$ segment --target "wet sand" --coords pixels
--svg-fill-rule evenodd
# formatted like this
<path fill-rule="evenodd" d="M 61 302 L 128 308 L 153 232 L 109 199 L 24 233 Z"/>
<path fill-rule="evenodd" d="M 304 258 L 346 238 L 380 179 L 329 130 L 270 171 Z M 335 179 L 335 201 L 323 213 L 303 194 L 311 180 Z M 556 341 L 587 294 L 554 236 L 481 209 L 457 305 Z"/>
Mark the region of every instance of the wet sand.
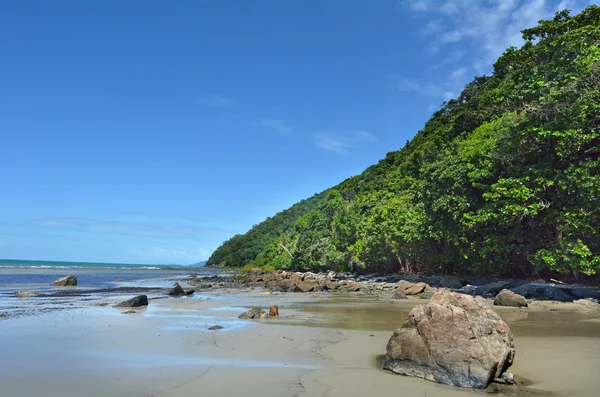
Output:
<path fill-rule="evenodd" d="M 111 307 L 93 307 L 1 321 L 0 326 L 0 389 L 2 396 L 179 396 L 188 395 L 221 396 L 241 395 L 250 396 L 472 396 L 493 393 L 528 396 L 597 396 L 600 386 L 600 313 L 572 304 L 549 304 L 531 305 L 529 309 L 498 308 L 498 312 L 510 325 L 515 335 L 517 357 L 511 370 L 521 385 L 499 389 L 493 386 L 484 391 L 470 391 L 388 373 L 377 368 L 387 341 L 394 329 L 400 326 L 411 308 L 427 301 L 420 299 L 386 301 L 367 296 L 289 293 L 278 295 L 261 295 L 256 291 L 225 291 L 216 296 L 198 294 L 191 298 L 151 300 L 149 307 L 130 315 Z M 240 311 L 257 306 L 268 308 L 272 303 L 280 306 L 281 318 L 261 321 L 236 319 Z M 224 326 L 223 330 L 209 331 L 208 327 L 217 324 Z"/>

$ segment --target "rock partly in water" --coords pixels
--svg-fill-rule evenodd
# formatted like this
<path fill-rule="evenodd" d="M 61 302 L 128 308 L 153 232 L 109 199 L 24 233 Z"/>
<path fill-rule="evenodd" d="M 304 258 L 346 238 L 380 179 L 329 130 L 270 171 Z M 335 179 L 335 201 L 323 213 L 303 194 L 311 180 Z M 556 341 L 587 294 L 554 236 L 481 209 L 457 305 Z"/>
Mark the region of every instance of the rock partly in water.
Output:
<path fill-rule="evenodd" d="M 460 289 L 463 285 L 463 284 L 460 278 L 456 276 L 445 276 L 440 280 L 439 285 L 440 287 L 452 289 Z"/>
<path fill-rule="evenodd" d="M 15 293 L 15 296 L 18 297 L 24 298 L 25 297 L 33 297 L 42 296 L 43 294 L 39 292 L 29 291 L 22 290 Z"/>
<path fill-rule="evenodd" d="M 394 292 L 391 298 L 399 300 L 408 299 L 408 297 L 404 294 L 400 292 Z"/>
<path fill-rule="evenodd" d="M 500 306 L 521 307 L 527 307 L 528 303 L 524 297 L 506 289 L 500 291 L 496 297 L 495 296 L 494 305 Z"/>
<path fill-rule="evenodd" d="M 265 318 L 268 314 L 261 308 L 254 308 L 242 313 L 237 317 L 240 319 L 256 319 Z"/>
<path fill-rule="evenodd" d="M 174 287 L 169 291 L 168 295 L 171 296 L 185 296 L 186 294 L 186 293 L 183 289 L 179 284 L 180 283 L 176 283 L 172 286 Z"/>
<path fill-rule="evenodd" d="M 124 282 L 124 280 L 120 278 L 118 278 L 114 280 L 115 283 L 119 283 Z"/>
<path fill-rule="evenodd" d="M 224 328 L 224 327 L 219 325 L 215 325 L 210 327 L 209 326 L 208 330 L 220 330 Z"/>
<path fill-rule="evenodd" d="M 269 312 L 269 316 L 272 317 L 278 317 L 279 315 L 279 310 L 278 305 L 274 305 L 270 307 Z"/>
<path fill-rule="evenodd" d="M 439 383 L 469 388 L 484 389 L 496 378 L 502 378 L 507 368 L 512 364 L 515 353 L 512 333 L 509 327 L 487 303 L 484 299 L 446 291 L 434 295 L 429 303 L 414 307 L 402 327 L 394 332 L 387 345 L 387 359 L 384 368 L 395 373 L 422 378 Z"/>
<path fill-rule="evenodd" d="M 140 295 L 115 305 L 115 307 L 135 307 L 148 306 L 148 299 L 146 295 Z"/>
<path fill-rule="evenodd" d="M 190 289 L 190 290 L 185 291 L 185 295 L 189 296 L 194 294 L 196 291 L 194 289 Z"/>
<path fill-rule="evenodd" d="M 70 275 L 58 279 L 51 283 L 51 286 L 77 286 L 77 279 L 74 275 Z"/>

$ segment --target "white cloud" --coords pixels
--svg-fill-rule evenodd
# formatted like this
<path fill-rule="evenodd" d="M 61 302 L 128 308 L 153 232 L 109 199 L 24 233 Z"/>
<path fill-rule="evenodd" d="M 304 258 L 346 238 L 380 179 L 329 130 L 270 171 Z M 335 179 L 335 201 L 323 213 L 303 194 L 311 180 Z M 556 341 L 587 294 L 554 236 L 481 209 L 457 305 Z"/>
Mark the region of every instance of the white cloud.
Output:
<path fill-rule="evenodd" d="M 291 135 L 293 131 L 292 129 L 284 120 L 275 118 L 267 118 L 259 121 L 259 125 L 264 128 L 270 129 L 281 135 Z"/>
<path fill-rule="evenodd" d="M 510 46 L 519 47 L 524 43 L 520 31 L 537 25 L 540 19 L 552 19 L 555 12 L 567 8 L 575 15 L 589 4 L 590 0 L 433 0 L 410 1 L 400 1 L 399 6 L 410 13 L 412 17 L 423 23 L 420 32 L 427 39 L 425 55 L 436 61 L 426 71 L 437 71 L 436 75 L 429 75 L 423 79 L 426 83 L 413 79 L 402 79 L 398 85 L 399 91 L 416 92 L 429 98 L 448 99 L 449 95 L 460 91 L 466 82 L 474 75 L 489 74 L 496 59 Z"/>
<path fill-rule="evenodd" d="M 207 106 L 213 107 L 230 108 L 239 106 L 241 103 L 234 99 L 228 97 L 211 95 L 203 95 L 198 99 L 198 103 Z"/>
<path fill-rule="evenodd" d="M 366 131 L 354 131 L 350 132 L 330 131 L 323 131 L 314 135 L 315 145 L 319 148 L 341 155 L 345 155 L 350 154 L 351 150 L 359 145 L 368 143 L 376 140 L 376 136 Z"/>

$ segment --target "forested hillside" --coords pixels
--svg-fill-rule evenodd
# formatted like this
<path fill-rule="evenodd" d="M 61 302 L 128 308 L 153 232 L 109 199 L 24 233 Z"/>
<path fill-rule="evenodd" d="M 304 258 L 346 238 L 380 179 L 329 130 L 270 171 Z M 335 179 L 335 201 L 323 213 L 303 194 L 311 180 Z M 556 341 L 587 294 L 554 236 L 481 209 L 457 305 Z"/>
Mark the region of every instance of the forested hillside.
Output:
<path fill-rule="evenodd" d="M 287 269 L 350 269 L 354 270 L 529 275 L 545 269 L 594 275 L 600 268 L 600 7 L 592 5 L 573 18 L 567 11 L 557 13 L 553 20 L 540 21 L 539 26 L 522 31 L 526 43 L 521 49 L 509 48 L 496 62 L 491 76 L 477 77 L 465 87 L 460 96 L 444 104 L 404 148 L 390 153 L 376 165 L 330 189 L 298 204 L 257 225 L 244 235 L 235 236 L 217 249 L 208 261 L 209 265 L 241 266 L 247 264 Z"/>

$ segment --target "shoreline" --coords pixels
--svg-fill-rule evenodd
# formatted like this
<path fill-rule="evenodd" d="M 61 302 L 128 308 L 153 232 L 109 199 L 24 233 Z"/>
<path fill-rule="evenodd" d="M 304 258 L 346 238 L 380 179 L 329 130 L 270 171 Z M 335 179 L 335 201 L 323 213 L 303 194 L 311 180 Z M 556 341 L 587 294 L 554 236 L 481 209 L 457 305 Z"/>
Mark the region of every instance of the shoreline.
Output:
<path fill-rule="evenodd" d="M 0 365 L 7 370 L 0 375 L 4 395 L 89 396 L 122 395 L 167 397 L 198 393 L 210 396 L 248 395 L 253 396 L 326 396 L 331 397 L 357 395 L 397 396 L 400 389 L 405 396 L 472 396 L 482 393 L 533 396 L 568 395 L 593 397 L 600 385 L 595 372 L 600 362 L 600 312 L 576 303 L 533 301 L 527 309 L 493 306 L 514 332 L 517 357 L 511 370 L 517 379 L 517 386 L 492 385 L 482 392 L 441 385 L 418 379 L 391 374 L 379 368 L 387 341 L 394 330 L 400 327 L 413 307 L 428 302 L 426 294 L 414 295 L 402 300 L 390 299 L 393 291 L 382 288 L 387 281 L 356 281 L 370 287 L 353 292 L 335 290 L 299 292 L 264 291 L 265 280 L 255 283 L 225 277 L 161 278 L 163 286 L 178 281 L 185 289 L 196 288 L 195 295 L 176 298 L 167 296 L 168 288 L 154 288 L 148 307 L 130 309 L 111 306 L 141 290 L 126 286 L 80 300 L 75 294 L 94 294 L 94 290 L 75 288 L 62 297 L 53 310 L 37 315 L 1 320 L 0 340 L 12 342 L 0 344 Z M 262 320 L 240 320 L 236 316 L 253 307 L 266 308 L 278 304 L 281 317 Z M 81 302 L 81 307 L 67 307 L 73 302 Z M 204 283 L 212 283 L 211 288 L 201 288 Z M 49 299 L 33 297 L 22 301 Z M 224 328 L 210 331 L 215 324 Z"/>

